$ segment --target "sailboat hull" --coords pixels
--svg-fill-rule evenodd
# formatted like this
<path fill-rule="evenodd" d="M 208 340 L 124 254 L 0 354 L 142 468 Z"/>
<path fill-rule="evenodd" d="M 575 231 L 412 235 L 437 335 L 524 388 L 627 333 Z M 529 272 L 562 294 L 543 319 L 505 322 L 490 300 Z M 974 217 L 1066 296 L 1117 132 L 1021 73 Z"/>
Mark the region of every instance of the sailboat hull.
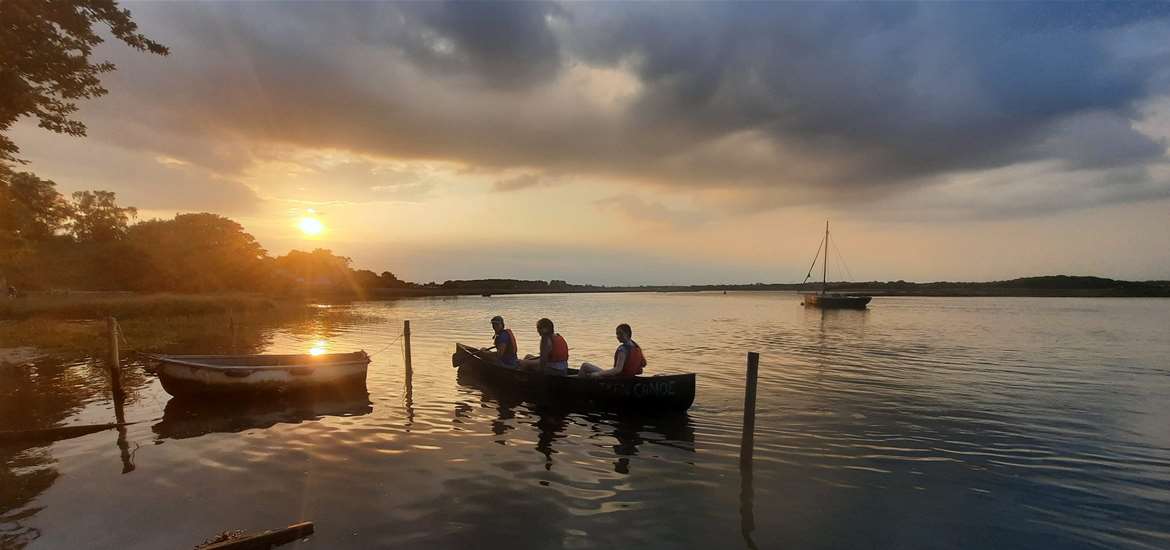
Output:
<path fill-rule="evenodd" d="M 805 307 L 809 307 L 825 309 L 866 309 L 868 304 L 872 300 L 872 296 L 835 294 L 804 294 L 802 303 Z"/>

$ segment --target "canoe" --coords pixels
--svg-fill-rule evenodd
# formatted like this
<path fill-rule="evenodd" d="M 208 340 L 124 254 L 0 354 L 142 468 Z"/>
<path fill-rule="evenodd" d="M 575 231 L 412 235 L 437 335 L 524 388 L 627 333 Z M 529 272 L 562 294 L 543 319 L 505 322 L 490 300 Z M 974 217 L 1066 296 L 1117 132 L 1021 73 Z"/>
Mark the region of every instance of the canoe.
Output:
<path fill-rule="evenodd" d="M 473 376 L 483 381 L 523 392 L 539 400 L 551 403 L 606 409 L 634 409 L 659 412 L 677 412 L 687 410 L 694 401 L 696 374 L 686 374 L 643 376 L 628 378 L 609 378 L 577 377 L 578 370 L 570 368 L 568 376 L 553 375 L 521 370 L 503 365 L 497 361 L 494 355 L 463 344 L 456 344 L 456 350 L 452 357 L 453 366 L 459 369 L 461 375 Z"/>
<path fill-rule="evenodd" d="M 812 307 L 826 309 L 865 309 L 873 297 L 864 295 L 828 294 L 804 294 L 802 304 L 806 307 Z"/>
<path fill-rule="evenodd" d="M 200 396 L 237 395 L 243 393 L 299 392 L 327 388 L 341 388 L 365 385 L 366 371 L 371 358 L 363 351 L 350 353 L 273 355 L 146 355 L 157 363 L 153 370 L 159 377 L 164 389 L 173 396 Z"/>

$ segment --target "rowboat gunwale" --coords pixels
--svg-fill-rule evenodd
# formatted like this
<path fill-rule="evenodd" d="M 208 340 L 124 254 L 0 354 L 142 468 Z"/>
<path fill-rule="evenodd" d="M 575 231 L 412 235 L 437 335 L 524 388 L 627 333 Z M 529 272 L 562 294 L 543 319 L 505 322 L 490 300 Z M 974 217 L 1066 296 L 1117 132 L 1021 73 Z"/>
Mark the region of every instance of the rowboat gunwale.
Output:
<path fill-rule="evenodd" d="M 369 355 L 362 350 L 357 352 L 311 355 L 313 354 L 267 354 L 245 355 L 186 355 L 142 354 L 150 359 L 161 362 L 198 368 L 204 368 L 216 370 L 248 370 L 253 371 L 313 368 L 327 368 L 333 366 L 348 366 L 363 363 L 367 364 L 371 361 Z M 277 364 L 236 365 L 228 364 L 213 364 L 200 361 L 211 359 L 227 361 L 246 358 L 255 359 L 259 358 L 277 360 Z M 287 360 L 306 359 L 302 362 L 282 363 L 278 361 Z"/>

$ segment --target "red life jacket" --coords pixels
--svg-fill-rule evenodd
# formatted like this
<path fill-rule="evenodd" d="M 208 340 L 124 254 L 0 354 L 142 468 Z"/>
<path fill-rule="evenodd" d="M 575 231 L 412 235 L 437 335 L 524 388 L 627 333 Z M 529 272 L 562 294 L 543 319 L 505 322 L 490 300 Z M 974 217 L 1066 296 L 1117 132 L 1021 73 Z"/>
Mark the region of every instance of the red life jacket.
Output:
<path fill-rule="evenodd" d="M 569 357 L 569 348 L 565 339 L 564 339 L 559 333 L 552 336 L 552 345 L 549 354 L 548 361 L 553 362 L 567 362 Z"/>
<path fill-rule="evenodd" d="M 640 346 L 635 343 L 628 346 L 622 345 L 627 351 L 621 375 L 623 377 L 632 377 L 642 374 L 643 370 L 646 365 L 646 362 Z M 615 351 L 615 356 L 621 349 L 620 347 L 617 353 Z"/>

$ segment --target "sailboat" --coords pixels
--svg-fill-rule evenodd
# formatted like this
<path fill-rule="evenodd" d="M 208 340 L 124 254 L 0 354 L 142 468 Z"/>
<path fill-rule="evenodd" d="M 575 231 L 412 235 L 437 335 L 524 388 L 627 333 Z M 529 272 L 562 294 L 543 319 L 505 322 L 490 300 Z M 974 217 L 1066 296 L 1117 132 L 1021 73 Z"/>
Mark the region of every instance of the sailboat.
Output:
<path fill-rule="evenodd" d="M 808 273 L 803 283 L 807 283 L 815 267 L 818 258 L 822 260 L 822 290 L 818 293 L 810 293 L 804 294 L 802 304 L 806 307 L 812 307 L 826 309 L 865 309 L 872 298 L 871 296 L 850 294 L 834 293 L 827 292 L 827 259 L 829 248 L 829 223 L 826 219 L 826 229 L 822 243 L 823 247 L 819 247 Z"/>

